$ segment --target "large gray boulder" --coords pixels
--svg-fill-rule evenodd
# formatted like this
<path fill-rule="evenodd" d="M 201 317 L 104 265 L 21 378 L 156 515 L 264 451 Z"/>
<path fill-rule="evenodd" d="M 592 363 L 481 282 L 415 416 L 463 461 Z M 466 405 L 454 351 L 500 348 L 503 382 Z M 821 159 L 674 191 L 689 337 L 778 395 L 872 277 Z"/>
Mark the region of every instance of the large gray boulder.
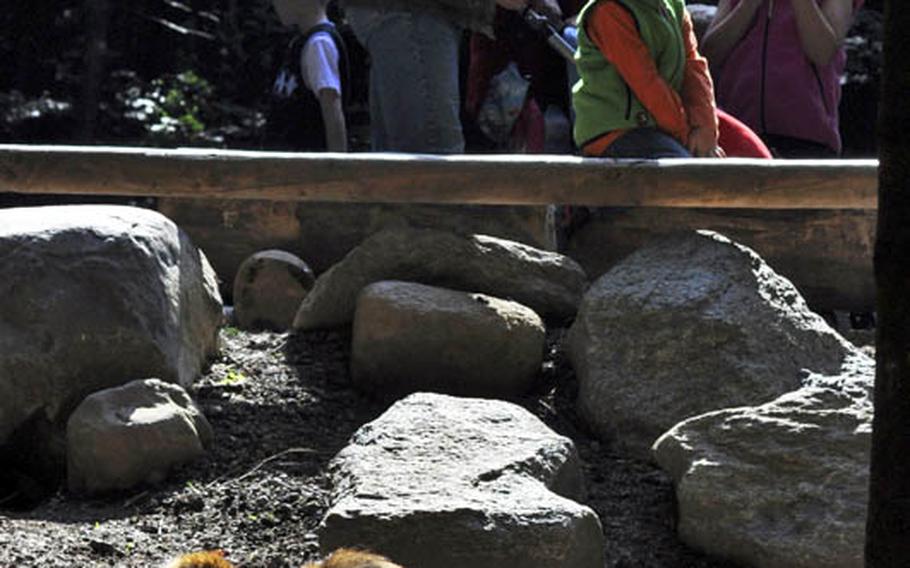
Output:
<path fill-rule="evenodd" d="M 832 376 L 812 375 L 806 386 L 763 405 L 720 410 L 686 420 L 662 436 L 653 447 L 656 459 L 675 481 L 679 515 L 678 531 L 682 541 L 716 556 L 731 559 L 742 565 L 757 568 L 862 568 L 873 408 L 874 361 L 864 356 L 851 357 L 839 374 Z"/>
<path fill-rule="evenodd" d="M 471 292 L 478 292 L 519 302 L 531 308 L 547 321 L 568 321 L 574 316 L 586 284 L 585 273 L 576 262 L 564 256 L 518 243 L 484 235 L 465 236 L 439 230 L 403 228 L 386 230 L 369 237 L 342 260 L 320 276 L 301 306 L 294 321 L 294 327 L 304 330 L 344 326 L 352 323 L 357 294 L 365 285 L 382 280 L 404 280 Z"/>
<path fill-rule="evenodd" d="M 792 283 L 777 274 L 752 251 L 714 232 L 698 231 L 659 241 L 638 251 L 600 278 L 587 292 L 568 338 L 568 354 L 579 380 L 578 407 L 583 418 L 599 437 L 637 456 L 649 459 L 651 445 L 660 434 L 684 419 L 716 409 L 760 403 L 800 387 L 807 370 L 833 374 L 854 348 L 810 310 Z"/>
<path fill-rule="evenodd" d="M 360 292 L 354 320 L 351 359 L 351 374 L 354 385 L 366 391 L 390 394 L 428 391 L 470 396 L 515 397 L 526 393 L 532 388 L 541 368 L 545 341 L 545 328 L 538 315 L 523 305 L 481 294 L 456 291 L 413 283 L 394 281 L 382 281 L 367 286 Z"/>
<path fill-rule="evenodd" d="M 580 263 L 593 281 L 636 250 L 659 238 L 666 238 L 683 231 L 710 229 L 754 250 L 779 273 L 793 282 L 807 302 L 818 310 L 871 311 L 875 309 L 875 285 L 872 260 L 877 218 L 875 210 L 809 210 L 701 209 L 654 207 L 597 208 L 592 217 L 569 236 L 563 251 Z"/>
<path fill-rule="evenodd" d="M 131 488 L 142 483 L 157 483 L 165 479 L 171 469 L 202 457 L 212 438 L 211 426 L 182 387 L 156 379 L 134 381 L 120 387 L 102 390 L 86 397 L 69 418 L 67 425 L 67 481 L 70 490 L 79 493 L 100 493 Z"/>
<path fill-rule="evenodd" d="M 594 511 L 573 501 L 583 496 L 582 475 L 573 442 L 556 434 L 523 408 L 507 402 L 421 393 L 400 400 L 378 419 L 362 427 L 329 465 L 334 485 L 332 505 L 319 528 L 320 545 L 326 552 L 341 546 L 360 546 L 381 552 L 410 568 L 500 568 L 504 566 L 532 566 L 536 568 L 602 568 L 604 564 L 602 528 Z"/>
<path fill-rule="evenodd" d="M 89 393 L 152 375 L 187 386 L 217 350 L 217 329 L 220 324 L 222 307 L 214 274 L 203 255 L 171 221 L 151 210 L 121 206 L 53 206 L 0 210 L 0 334 L 0 444 L 4 443 L 13 431 L 31 417 L 41 414 L 42 420 L 62 426 L 69 412 Z"/>

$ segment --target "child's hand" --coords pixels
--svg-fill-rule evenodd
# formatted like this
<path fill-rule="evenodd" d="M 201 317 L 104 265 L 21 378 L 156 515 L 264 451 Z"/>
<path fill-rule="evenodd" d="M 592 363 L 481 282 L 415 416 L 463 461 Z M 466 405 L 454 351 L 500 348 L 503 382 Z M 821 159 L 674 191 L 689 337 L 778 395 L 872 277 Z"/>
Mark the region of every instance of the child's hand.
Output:
<path fill-rule="evenodd" d="M 693 127 L 688 134 L 687 147 L 690 153 L 696 157 L 721 157 L 717 152 L 723 153 L 723 150 L 718 147 L 716 138 L 713 132 L 709 129 L 701 127 Z"/>

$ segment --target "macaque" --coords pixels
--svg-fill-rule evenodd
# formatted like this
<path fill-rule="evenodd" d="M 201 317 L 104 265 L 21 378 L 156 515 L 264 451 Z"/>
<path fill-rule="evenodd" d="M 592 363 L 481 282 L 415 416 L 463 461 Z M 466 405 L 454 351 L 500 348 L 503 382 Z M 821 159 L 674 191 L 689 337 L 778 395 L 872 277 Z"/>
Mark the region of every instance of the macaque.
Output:
<path fill-rule="evenodd" d="M 382 556 L 368 552 L 342 548 L 335 551 L 324 560 L 304 565 L 303 568 L 402 568 L 401 566 L 392 562 L 388 559 Z"/>
<path fill-rule="evenodd" d="M 404 568 L 384 557 L 373 553 L 357 550 L 340 548 L 323 560 L 306 564 L 301 568 Z M 224 552 L 220 550 L 197 552 L 185 554 L 173 560 L 166 568 L 234 568 L 234 565 L 224 558 Z"/>
<path fill-rule="evenodd" d="M 224 558 L 224 552 L 220 550 L 215 550 L 211 551 L 204 551 L 185 554 L 175 559 L 165 567 L 167 568 L 234 568 L 233 564 L 228 561 Z"/>

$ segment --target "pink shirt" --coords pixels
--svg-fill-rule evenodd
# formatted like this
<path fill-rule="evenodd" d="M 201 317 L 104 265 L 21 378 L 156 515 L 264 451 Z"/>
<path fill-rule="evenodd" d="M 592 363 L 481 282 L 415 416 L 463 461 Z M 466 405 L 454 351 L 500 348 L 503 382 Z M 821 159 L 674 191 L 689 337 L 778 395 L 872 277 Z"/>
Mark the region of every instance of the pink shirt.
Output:
<path fill-rule="evenodd" d="M 840 79 L 844 71 L 846 57 L 843 46 L 826 66 L 815 66 L 802 51 L 791 0 L 774 0 L 770 19 L 768 2 L 764 2 L 757 12 L 753 24 L 719 69 L 716 89 L 719 106 L 745 123 L 759 134 L 781 135 L 816 142 L 841 152 L 841 141 L 838 129 L 838 108 L 841 94 Z M 859 8 L 865 0 L 854 0 L 854 10 Z M 734 7 L 741 0 L 733 0 Z"/>

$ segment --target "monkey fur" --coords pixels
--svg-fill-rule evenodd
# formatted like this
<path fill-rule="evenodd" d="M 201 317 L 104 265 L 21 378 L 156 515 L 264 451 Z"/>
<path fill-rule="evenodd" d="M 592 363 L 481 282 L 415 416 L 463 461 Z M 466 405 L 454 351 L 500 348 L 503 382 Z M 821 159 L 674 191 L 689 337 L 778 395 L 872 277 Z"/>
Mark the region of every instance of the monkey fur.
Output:
<path fill-rule="evenodd" d="M 384 557 L 370 552 L 343 548 L 337 550 L 323 560 L 306 564 L 301 568 L 404 568 Z M 185 554 L 173 560 L 166 568 L 234 568 L 234 565 L 225 559 L 223 551 L 217 550 L 190 553 Z"/>
<path fill-rule="evenodd" d="M 215 550 L 211 551 L 204 551 L 185 554 L 173 560 L 166 568 L 234 568 L 232 564 L 224 558 L 224 552 L 220 550 Z"/>
<path fill-rule="evenodd" d="M 357 550 L 341 548 L 337 550 L 323 560 L 318 562 L 305 564 L 302 568 L 402 568 L 401 566 L 392 562 L 388 559 L 382 556 L 373 553 Z"/>

